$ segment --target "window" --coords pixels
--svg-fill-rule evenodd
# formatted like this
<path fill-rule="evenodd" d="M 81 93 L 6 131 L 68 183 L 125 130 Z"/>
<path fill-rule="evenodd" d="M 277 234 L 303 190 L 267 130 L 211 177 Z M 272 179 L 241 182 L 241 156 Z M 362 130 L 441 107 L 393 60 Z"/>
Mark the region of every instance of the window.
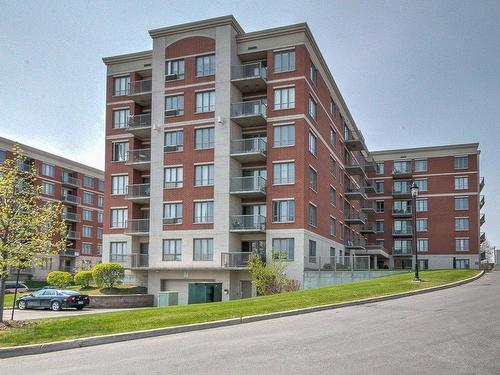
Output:
<path fill-rule="evenodd" d="M 470 267 L 470 260 L 468 259 L 455 259 L 455 268 L 458 269 L 469 269 Z"/>
<path fill-rule="evenodd" d="M 203 91 L 205 92 L 200 92 L 196 93 L 196 106 L 195 111 L 198 113 L 211 112 L 215 111 L 215 91 Z"/>
<path fill-rule="evenodd" d="M 422 252 L 428 252 L 428 239 L 417 239 L 417 251 Z"/>
<path fill-rule="evenodd" d="M 173 77 L 169 79 L 184 79 L 184 61 L 183 59 L 179 59 L 177 60 L 171 60 L 166 62 L 166 68 L 165 66 L 166 75 L 169 76 L 174 76 L 175 74 L 175 78 Z"/>
<path fill-rule="evenodd" d="M 332 217 L 330 217 L 330 219 L 329 232 L 331 236 L 335 236 L 336 234 L 336 220 Z"/>
<path fill-rule="evenodd" d="M 330 113 L 335 116 L 337 109 L 337 107 L 335 102 L 332 97 L 331 99 L 330 97 Z"/>
<path fill-rule="evenodd" d="M 276 259 L 282 257 L 287 260 L 294 260 L 294 238 L 280 238 L 278 239 L 272 239 L 272 245 L 273 255 Z"/>
<path fill-rule="evenodd" d="M 104 196 L 100 195 L 98 195 L 98 197 L 97 206 L 102 208 L 104 205 Z"/>
<path fill-rule="evenodd" d="M 377 220 L 376 223 L 376 229 L 375 227 L 376 232 L 384 232 L 384 220 Z"/>
<path fill-rule="evenodd" d="M 209 164 L 205 165 L 196 165 L 195 168 L 195 186 L 209 186 L 214 184 L 214 165 L 212 164 Z"/>
<path fill-rule="evenodd" d="M 295 125 L 281 125 L 274 127 L 274 133 L 273 146 L 276 147 L 293 146 L 295 143 Z"/>
<path fill-rule="evenodd" d="M 377 213 L 383 213 L 384 211 L 384 201 L 376 201 L 376 203 L 375 208 Z"/>
<path fill-rule="evenodd" d="M 317 226 L 317 207 L 310 203 L 308 209 L 309 225 L 316 226 Z"/>
<path fill-rule="evenodd" d="M 184 113 L 184 95 L 175 95 L 171 96 L 166 96 L 165 99 L 165 116 L 174 116 L 183 115 Z"/>
<path fill-rule="evenodd" d="M 317 82 L 317 69 L 313 63 L 311 61 L 310 64 L 310 80 L 316 84 Z"/>
<path fill-rule="evenodd" d="M 456 247 L 456 251 L 468 251 L 469 249 L 469 239 L 467 238 L 457 238 L 455 241 Z"/>
<path fill-rule="evenodd" d="M 183 130 L 176 130 L 174 131 L 169 131 L 164 133 L 164 152 L 170 152 L 183 151 Z"/>
<path fill-rule="evenodd" d="M 375 189 L 376 193 L 384 193 L 384 181 L 376 181 L 375 184 Z"/>
<path fill-rule="evenodd" d="M 115 176 L 111 176 L 111 194 L 114 195 L 122 195 L 127 194 L 128 190 L 128 175 L 119 175 Z"/>
<path fill-rule="evenodd" d="M 426 232 L 428 229 L 428 219 L 417 219 L 416 222 L 416 228 L 417 232 Z"/>
<path fill-rule="evenodd" d="M 214 75 L 215 73 L 215 56 L 216 55 L 213 54 L 209 55 L 197 57 L 196 58 L 196 76 L 199 77 L 203 76 Z"/>
<path fill-rule="evenodd" d="M 82 211 L 82 216 L 83 220 L 88 221 L 92 221 L 92 210 L 84 209 Z"/>
<path fill-rule="evenodd" d="M 428 259 L 419 259 L 419 269 L 422 270 L 427 270 L 429 268 L 428 263 Z"/>
<path fill-rule="evenodd" d="M 0 150 L 0 163 L 3 163 L 5 161 L 6 157 L 6 152 L 4 150 Z"/>
<path fill-rule="evenodd" d="M 111 242 L 110 245 L 110 262 L 122 262 L 125 260 L 124 258 L 128 251 L 127 248 L 127 243 L 125 242 Z"/>
<path fill-rule="evenodd" d="M 118 77 L 114 78 L 114 96 L 118 96 L 127 95 L 129 94 L 130 79 L 129 75 L 124 77 Z"/>
<path fill-rule="evenodd" d="M 454 158 L 454 169 L 467 169 L 468 167 L 468 157 L 466 156 L 458 156 Z"/>
<path fill-rule="evenodd" d="M 42 182 L 42 193 L 45 195 L 54 195 L 54 184 L 46 182 Z"/>
<path fill-rule="evenodd" d="M 92 252 L 92 244 L 90 243 L 82 243 L 82 253 L 85 254 L 91 254 Z"/>
<path fill-rule="evenodd" d="M 428 191 L 428 180 L 426 179 L 418 179 L 420 180 L 415 180 L 414 183 L 418 186 L 419 190 L 419 192 L 424 192 Z"/>
<path fill-rule="evenodd" d="M 329 172 L 330 176 L 335 177 L 336 166 L 336 162 L 334 158 L 331 156 L 330 155 L 329 162 Z"/>
<path fill-rule="evenodd" d="M 411 161 L 394 161 L 393 168 L 393 172 L 396 174 L 411 173 L 412 168 L 411 163 Z"/>
<path fill-rule="evenodd" d="M 96 228 L 96 235 L 97 239 L 98 239 L 102 240 L 103 236 L 103 229 L 101 228 Z"/>
<path fill-rule="evenodd" d="M 194 239 L 193 254 L 193 261 L 213 261 L 213 238 L 208 238 L 206 239 Z"/>
<path fill-rule="evenodd" d="M 455 177 L 455 190 L 463 190 L 468 189 L 468 177 L 466 176 L 462 177 Z"/>
<path fill-rule="evenodd" d="M 127 226 L 128 214 L 128 209 L 124 208 L 120 208 L 122 209 L 111 209 L 111 227 L 114 228 L 126 228 Z"/>
<path fill-rule="evenodd" d="M 376 174 L 384 174 L 384 162 L 377 162 L 376 165 Z"/>
<path fill-rule="evenodd" d="M 455 218 L 455 230 L 458 231 L 467 231 L 469 228 L 469 218 Z"/>
<path fill-rule="evenodd" d="M 272 205 L 273 209 L 273 222 L 278 223 L 289 223 L 294 221 L 295 217 L 295 201 L 292 199 L 288 200 L 275 200 Z"/>
<path fill-rule="evenodd" d="M 49 164 L 43 163 L 41 169 L 41 174 L 48 177 L 55 177 L 55 168 L 54 166 Z M 1 163 L 3 161 L 1 160 L 0 160 Z"/>
<path fill-rule="evenodd" d="M 312 154 L 316 156 L 317 154 L 317 141 L 316 137 L 313 133 L 309 132 L 309 138 L 308 136 L 309 142 L 309 150 Z"/>
<path fill-rule="evenodd" d="M 164 239 L 163 242 L 162 260 L 165 261 L 179 261 L 181 260 L 182 248 L 182 243 L 181 239 Z"/>
<path fill-rule="evenodd" d="M 416 160 L 415 163 L 415 172 L 424 172 L 428 170 L 428 161 L 426 160 Z"/>
<path fill-rule="evenodd" d="M 463 197 L 455 197 L 455 210 L 468 210 L 469 208 L 469 200 L 467 196 Z"/>
<path fill-rule="evenodd" d="M 396 194 L 407 194 L 411 192 L 411 181 L 394 181 L 393 186 L 393 193 Z"/>
<path fill-rule="evenodd" d="M 127 159 L 127 155 L 129 148 L 129 143 L 127 142 L 114 142 L 112 145 L 112 161 L 126 161 Z"/>
<path fill-rule="evenodd" d="M 313 98 L 309 97 L 309 115 L 314 119 L 316 119 L 317 115 L 317 104 L 315 100 Z"/>
<path fill-rule="evenodd" d="M 316 263 L 316 241 L 310 240 L 309 241 L 309 262 L 314 263 Z"/>
<path fill-rule="evenodd" d="M 92 237 L 92 227 L 88 226 L 82 226 L 82 237 L 86 237 L 88 238 Z"/>
<path fill-rule="evenodd" d="M 99 223 L 103 223 L 103 212 L 101 211 L 97 211 L 97 222 Z"/>
<path fill-rule="evenodd" d="M 178 224 L 182 223 L 183 213 L 183 207 L 182 203 L 178 202 L 174 203 L 165 203 L 163 207 L 163 224 Z"/>
<path fill-rule="evenodd" d="M 195 202 L 194 205 L 194 223 L 213 223 L 213 201 L 204 201 L 200 202 Z"/>
<path fill-rule="evenodd" d="M 183 186 L 183 167 L 168 167 L 164 169 L 164 188 L 178 188 Z"/>
<path fill-rule="evenodd" d="M 83 195 L 83 203 L 85 204 L 92 205 L 93 203 L 93 194 L 88 192 L 84 192 Z"/>
<path fill-rule="evenodd" d="M 277 185 L 282 184 L 291 184 L 295 183 L 295 162 L 287 162 L 283 163 L 273 163 L 273 184 Z"/>
<path fill-rule="evenodd" d="M 104 192 L 104 180 L 98 179 L 98 189 L 99 191 Z"/>
<path fill-rule="evenodd" d="M 333 127 L 330 127 L 329 137 L 329 141 L 332 146 L 335 146 L 336 142 L 336 133 Z"/>
<path fill-rule="evenodd" d="M 127 128 L 128 126 L 128 119 L 130 115 L 129 109 L 123 109 L 121 110 L 114 110 L 113 113 L 113 128 L 116 129 L 120 129 Z"/>
<path fill-rule="evenodd" d="M 295 87 L 287 87 L 289 88 L 274 89 L 274 110 L 291 109 L 295 107 Z"/>
<path fill-rule="evenodd" d="M 331 186 L 330 185 L 329 192 L 329 199 L 330 203 L 332 206 L 336 206 L 336 198 L 337 196 L 335 188 L 334 188 Z"/>
<path fill-rule="evenodd" d="M 393 213 L 404 214 L 408 214 L 412 212 L 411 209 L 411 200 L 407 200 L 403 201 L 399 200 L 395 200 L 393 203 Z"/>
<path fill-rule="evenodd" d="M 427 198 L 423 198 L 421 199 L 416 199 L 416 212 L 424 212 L 428 210 L 428 200 Z"/>
<path fill-rule="evenodd" d="M 205 149 L 214 148 L 214 143 L 215 129 L 212 127 L 208 128 L 195 129 L 195 149 Z"/>
<path fill-rule="evenodd" d="M 83 182 L 83 186 L 89 188 L 94 188 L 94 180 L 92 176 L 90 176 L 84 175 Z"/>
<path fill-rule="evenodd" d="M 97 255 L 101 256 L 102 254 L 102 244 L 97 244 L 96 248 L 97 252 Z"/>
<path fill-rule="evenodd" d="M 312 190 L 317 191 L 317 173 L 314 169 L 310 167 L 309 170 L 309 186 Z"/>
<path fill-rule="evenodd" d="M 274 72 L 277 73 L 295 70 L 295 50 L 290 50 L 288 51 L 282 51 L 274 53 Z"/>

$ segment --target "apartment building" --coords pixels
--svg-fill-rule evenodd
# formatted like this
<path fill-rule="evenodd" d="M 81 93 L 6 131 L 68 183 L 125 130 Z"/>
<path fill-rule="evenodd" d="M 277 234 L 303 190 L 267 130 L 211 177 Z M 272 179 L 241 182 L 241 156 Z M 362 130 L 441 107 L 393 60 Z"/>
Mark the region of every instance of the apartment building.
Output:
<path fill-rule="evenodd" d="M 104 172 L 99 170 L 53 154 L 4 138 L 0 138 L 0 164 L 6 159 L 12 157 L 12 148 L 16 144 L 22 148 L 26 161 L 19 167 L 28 169 L 34 165 L 38 180 L 42 187 L 42 199 L 46 201 L 63 202 L 63 216 L 68 229 L 68 244 L 66 249 L 59 254 L 48 257 L 42 260 L 42 264 L 36 265 L 31 269 L 23 271 L 24 276 L 31 274 L 34 279 L 44 280 L 49 271 L 58 270 L 73 272 L 83 269 L 88 269 L 101 261 L 103 229 L 104 187 Z"/>
<path fill-rule="evenodd" d="M 178 290 L 180 303 L 188 303 L 243 298 L 254 294 L 247 265 L 249 254 L 257 254 L 267 259 L 277 256 L 286 256 L 288 276 L 302 282 L 304 271 L 321 263 L 329 269 L 344 262 L 345 257 L 359 252 L 371 257 L 374 267 L 391 264 L 391 252 L 379 244 L 368 245 L 366 239 L 370 234 L 367 223 L 373 209 L 367 196 L 375 193 L 372 175 L 375 171 L 375 164 L 307 25 L 300 24 L 246 33 L 232 16 L 228 16 L 149 31 L 153 50 L 104 58 L 107 70 L 106 113 L 106 150 L 103 260 L 123 263 L 127 269 L 127 280 L 147 286 L 150 292 Z"/>

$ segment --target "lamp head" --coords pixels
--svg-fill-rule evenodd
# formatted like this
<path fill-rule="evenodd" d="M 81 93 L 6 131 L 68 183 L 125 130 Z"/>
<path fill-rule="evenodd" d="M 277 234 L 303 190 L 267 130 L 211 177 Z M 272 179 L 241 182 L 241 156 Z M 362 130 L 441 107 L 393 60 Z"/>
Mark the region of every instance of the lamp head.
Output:
<path fill-rule="evenodd" d="M 412 197 L 417 197 L 419 192 L 419 190 L 418 186 L 414 181 L 411 187 L 411 193 Z"/>

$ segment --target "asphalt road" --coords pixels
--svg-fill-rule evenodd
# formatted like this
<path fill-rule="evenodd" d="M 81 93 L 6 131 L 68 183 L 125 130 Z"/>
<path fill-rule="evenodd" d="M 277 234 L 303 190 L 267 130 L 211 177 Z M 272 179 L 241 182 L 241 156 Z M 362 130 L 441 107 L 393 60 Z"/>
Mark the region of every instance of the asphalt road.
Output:
<path fill-rule="evenodd" d="M 112 374 L 302 374 L 500 374 L 500 272 L 495 272 L 467 285 L 441 291 L 394 300 L 241 325 L 71 350 L 27 357 L 0 360 L 1 372 L 7 374 L 66 374 L 71 373 Z"/>
<path fill-rule="evenodd" d="M 54 311 L 47 309 L 34 309 L 22 310 L 16 309 L 14 315 L 14 320 L 27 320 L 47 318 L 72 316 L 92 314 L 125 310 L 130 310 L 128 309 L 101 309 L 85 308 L 81 310 L 71 309 L 65 309 L 58 311 Z M 11 315 L 11 308 L 4 310 L 4 316 L 9 319 Z"/>

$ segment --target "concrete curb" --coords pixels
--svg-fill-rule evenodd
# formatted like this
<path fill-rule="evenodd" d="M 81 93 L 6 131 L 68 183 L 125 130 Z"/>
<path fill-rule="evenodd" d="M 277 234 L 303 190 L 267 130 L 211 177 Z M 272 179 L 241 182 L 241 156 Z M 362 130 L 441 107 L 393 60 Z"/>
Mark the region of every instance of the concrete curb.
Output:
<path fill-rule="evenodd" d="M 100 345 L 145 338 L 167 335 L 214 328 L 230 326 L 254 322 L 321 311 L 385 301 L 415 295 L 451 288 L 471 282 L 483 276 L 485 272 L 481 271 L 479 274 L 470 278 L 451 283 L 429 288 L 377 297 L 358 300 L 342 303 L 332 304 L 306 308 L 244 317 L 203 323 L 198 323 L 187 325 L 123 333 L 91 337 L 40 344 L 36 344 L 14 347 L 0 348 L 0 359 L 20 356 L 41 354 L 58 351 Z"/>

